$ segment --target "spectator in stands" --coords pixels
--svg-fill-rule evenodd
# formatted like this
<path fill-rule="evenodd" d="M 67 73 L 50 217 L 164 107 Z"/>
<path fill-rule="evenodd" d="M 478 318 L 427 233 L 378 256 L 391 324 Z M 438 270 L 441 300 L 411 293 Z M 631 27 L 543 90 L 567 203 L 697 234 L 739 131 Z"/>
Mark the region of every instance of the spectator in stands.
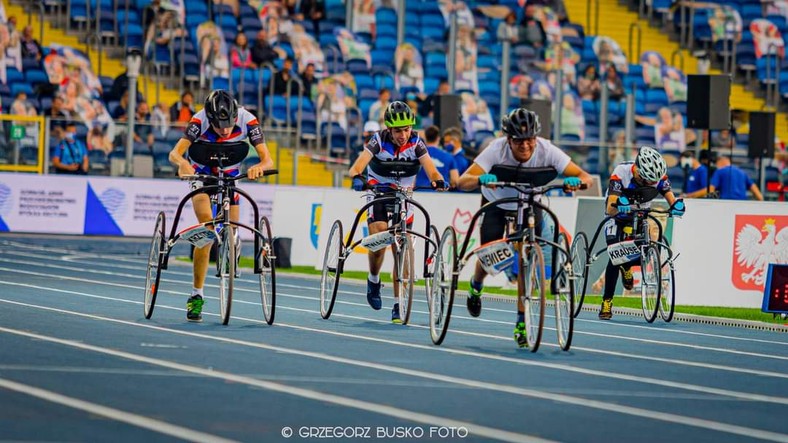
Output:
<path fill-rule="evenodd" d="M 4 42 L 5 44 L 5 55 L 4 60 L 7 66 L 15 67 L 17 70 L 22 71 L 22 58 L 21 39 L 20 34 L 16 27 L 17 25 L 17 21 L 15 16 L 9 16 L 7 20 L 6 27 L 8 34 L 8 40 Z"/>
<path fill-rule="evenodd" d="M 519 41 L 519 31 L 517 25 L 517 18 L 516 13 L 513 11 L 506 16 L 505 20 L 499 24 L 496 34 L 499 41 L 509 41 L 513 45 Z"/>
<path fill-rule="evenodd" d="M 261 66 L 266 63 L 273 63 L 280 56 L 277 52 L 270 44 L 267 39 L 266 33 L 265 29 L 258 32 L 258 33 L 255 41 L 251 49 L 251 56 L 252 60 L 257 66 Z"/>
<path fill-rule="evenodd" d="M 150 122 L 153 128 L 154 136 L 163 137 L 166 135 L 170 125 L 170 109 L 165 103 L 160 102 L 155 105 L 151 111 Z"/>
<path fill-rule="evenodd" d="M 151 49 L 152 42 L 158 45 L 168 45 L 173 38 L 186 36 L 187 32 L 184 28 L 180 27 L 176 19 L 174 11 L 164 11 L 158 15 L 155 22 L 156 26 L 149 27 L 146 35 L 146 39 L 144 53 L 148 55 L 152 59 L 153 53 Z"/>
<path fill-rule="evenodd" d="M 194 98 L 192 93 L 187 90 L 181 95 L 181 100 L 170 107 L 170 121 L 173 125 L 185 127 L 189 122 L 195 113 L 193 106 L 193 102 Z"/>
<path fill-rule="evenodd" d="M 289 81 L 293 76 L 293 65 L 294 61 L 291 57 L 287 57 L 284 61 L 282 68 L 274 76 L 274 94 L 279 95 L 285 95 L 287 92 L 287 85 Z M 298 94 L 298 83 L 292 84 L 290 93 L 294 96 Z"/>
<path fill-rule="evenodd" d="M 161 5 L 161 0 L 152 0 L 149 4 L 144 7 L 142 13 L 143 35 L 149 35 L 150 30 L 152 26 L 157 20 L 159 16 L 165 12 L 165 10 Z"/>
<path fill-rule="evenodd" d="M 735 138 L 731 130 L 727 129 L 722 130 L 714 133 L 711 138 L 710 148 L 722 148 L 729 149 L 733 148 L 736 144 Z"/>
<path fill-rule="evenodd" d="M 64 137 L 55 149 L 52 158 L 52 164 L 56 172 L 62 174 L 74 174 L 83 175 L 87 174 L 89 165 L 87 151 L 84 143 L 76 138 L 76 124 L 73 122 L 69 122 L 66 127 Z"/>
<path fill-rule="evenodd" d="M 428 152 L 436 167 L 443 177 L 448 178 L 449 182 L 450 188 L 455 188 L 459 178 L 459 174 L 455 165 L 454 157 L 449 153 L 439 147 L 440 139 L 440 127 L 432 125 L 425 129 L 424 134 L 424 138 Z M 417 187 L 431 187 L 431 181 L 422 167 L 417 175 L 416 184 Z"/>
<path fill-rule="evenodd" d="M 308 63 L 300 75 L 301 80 L 303 84 L 305 90 L 304 95 L 311 100 L 314 95 L 313 87 L 316 86 L 318 80 L 315 76 L 315 65 L 312 63 Z"/>
<path fill-rule="evenodd" d="M 519 40 L 528 44 L 537 49 L 544 47 L 546 39 L 546 34 L 540 21 L 535 16 L 535 6 L 530 3 L 525 5 L 525 10 L 521 24 L 520 35 Z"/>
<path fill-rule="evenodd" d="M 109 154 L 113 151 L 114 147 L 111 137 L 107 136 L 105 129 L 100 126 L 94 126 L 89 132 L 87 136 L 87 147 L 88 151 L 99 150 L 103 151 L 105 154 Z"/>
<path fill-rule="evenodd" d="M 436 106 L 437 95 L 450 94 L 450 85 L 447 79 L 441 79 L 437 90 L 428 95 L 421 93 L 417 95 L 417 100 L 419 104 L 419 116 L 434 118 L 433 113 Z"/>
<path fill-rule="evenodd" d="M 724 155 L 720 155 L 716 163 L 717 169 L 712 176 L 709 188 L 709 193 L 719 192 L 719 199 L 742 200 L 747 200 L 747 190 L 751 192 L 756 200 L 763 201 L 764 199 L 758 187 L 746 173 L 739 167 L 731 164 L 730 158 Z M 698 192 L 701 197 L 706 195 L 706 188 Z"/>
<path fill-rule="evenodd" d="M 115 78 L 111 87 L 110 91 L 104 94 L 104 98 L 107 102 L 111 101 L 120 100 L 124 93 L 128 92 L 129 86 L 129 79 L 126 71 L 125 71 Z M 138 85 L 142 82 L 138 82 L 137 87 L 137 97 L 140 102 L 143 98 Z"/>
<path fill-rule="evenodd" d="M 62 137 L 67 123 L 71 120 L 71 113 L 65 110 L 63 106 L 64 105 L 63 98 L 59 96 L 55 96 L 52 101 L 52 105 L 49 112 L 50 122 L 50 134 L 58 139 Z"/>
<path fill-rule="evenodd" d="M 364 125 L 363 130 L 363 134 L 364 144 L 369 141 L 370 137 L 381 130 L 381 125 L 375 120 L 368 120 Z"/>
<path fill-rule="evenodd" d="M 112 111 L 111 116 L 113 120 L 125 122 L 127 119 L 129 99 L 128 94 L 128 90 L 122 94 L 118 106 Z"/>
<path fill-rule="evenodd" d="M 213 0 L 212 4 L 221 5 L 225 5 L 230 6 L 232 12 L 235 17 L 238 17 L 240 12 L 240 5 L 238 0 Z"/>
<path fill-rule="evenodd" d="M 252 60 L 251 51 L 248 45 L 248 41 L 245 33 L 239 32 L 236 36 L 234 43 L 230 51 L 231 64 L 233 68 L 240 68 L 257 69 L 257 64 Z"/>
<path fill-rule="evenodd" d="M 599 76 L 595 65 L 589 63 L 585 69 L 582 76 L 579 77 L 577 81 L 577 88 L 578 94 L 582 100 L 598 100 L 599 98 L 601 86 Z"/>
<path fill-rule="evenodd" d="M 300 8 L 299 12 L 303 15 L 301 19 L 312 21 L 314 29 L 314 35 L 320 35 L 320 22 L 325 16 L 325 0 L 301 0 Z"/>
<path fill-rule="evenodd" d="M 153 127 L 150 123 L 151 115 L 149 111 L 149 105 L 144 101 L 143 101 L 139 103 L 138 102 L 136 111 L 134 131 L 134 141 L 138 143 L 146 143 L 151 150 L 154 142 L 154 138 Z"/>
<path fill-rule="evenodd" d="M 558 17 L 560 25 L 568 22 L 568 18 L 565 5 L 563 0 L 530 0 L 526 3 L 529 5 L 549 7 L 555 12 Z"/>
<path fill-rule="evenodd" d="M 607 85 L 609 99 L 614 100 L 619 100 L 623 98 L 625 94 L 623 82 L 617 71 L 616 67 L 612 64 L 608 64 L 606 71 L 605 81 Z"/>
<path fill-rule="evenodd" d="M 28 59 L 35 59 L 40 64 L 43 52 L 39 42 L 33 38 L 33 30 L 31 26 L 26 26 L 23 30 L 22 36 L 20 39 L 22 53 L 22 57 Z"/>
<path fill-rule="evenodd" d="M 460 176 L 467 170 L 470 165 L 469 161 L 465 156 L 462 146 L 462 138 L 463 138 L 461 129 L 457 127 L 450 127 L 443 132 L 443 148 L 454 157 L 455 166 Z"/>
<path fill-rule="evenodd" d="M 695 156 L 694 151 L 690 150 L 685 150 L 680 157 L 680 164 L 685 172 L 685 181 L 682 195 L 687 198 L 696 198 L 705 195 L 707 187 L 709 171 L 706 165 L 702 164 Z"/>
<path fill-rule="evenodd" d="M 21 91 L 17 93 L 16 97 L 9 110 L 9 114 L 23 116 L 37 116 L 38 112 L 34 106 L 27 100 L 27 94 Z M 20 141 L 20 145 L 29 146 L 38 146 L 38 139 L 39 129 L 37 124 L 33 122 L 16 121 L 12 124 L 24 127 L 25 129 L 25 137 Z"/>
<path fill-rule="evenodd" d="M 414 92 L 408 92 L 406 96 L 406 100 L 405 101 L 408 106 L 413 110 L 418 110 L 419 104 L 417 98 L 417 94 Z M 421 128 L 421 124 L 422 116 L 417 112 L 415 112 L 415 123 L 413 128 L 417 130 Z"/>
<path fill-rule="evenodd" d="M 368 120 L 377 121 L 381 126 L 384 122 L 384 115 L 385 111 L 390 103 L 391 94 L 388 88 L 381 88 L 379 91 L 379 99 L 370 106 L 368 113 Z"/>

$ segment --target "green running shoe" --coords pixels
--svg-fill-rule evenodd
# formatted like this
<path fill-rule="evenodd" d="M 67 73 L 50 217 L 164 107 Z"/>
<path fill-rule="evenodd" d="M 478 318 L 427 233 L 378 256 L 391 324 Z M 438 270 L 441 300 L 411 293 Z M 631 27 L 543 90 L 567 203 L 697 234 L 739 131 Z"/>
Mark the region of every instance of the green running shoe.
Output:
<path fill-rule="evenodd" d="M 194 322 L 202 322 L 202 317 L 201 313 L 204 302 L 203 297 L 199 295 L 195 295 L 190 297 L 187 301 L 187 320 Z"/>
<path fill-rule="evenodd" d="M 514 329 L 514 338 L 520 348 L 528 348 L 527 333 L 526 328 L 524 322 L 518 322 Z"/>

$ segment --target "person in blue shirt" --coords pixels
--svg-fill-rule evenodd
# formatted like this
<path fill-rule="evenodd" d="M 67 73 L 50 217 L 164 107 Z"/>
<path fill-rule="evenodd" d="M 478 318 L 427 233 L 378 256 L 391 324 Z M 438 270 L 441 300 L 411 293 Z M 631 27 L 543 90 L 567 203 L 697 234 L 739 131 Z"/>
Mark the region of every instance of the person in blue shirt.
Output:
<path fill-rule="evenodd" d="M 455 165 L 455 161 L 453 156 L 439 147 L 440 135 L 440 130 L 437 126 L 433 125 L 426 128 L 424 137 L 427 147 L 428 152 L 432 159 L 437 169 L 443 177 L 449 177 L 450 188 L 455 188 L 459 177 L 458 171 Z M 422 167 L 417 175 L 416 184 L 417 187 L 432 187 L 431 181 Z"/>
<path fill-rule="evenodd" d="M 708 167 L 697 160 L 693 151 L 687 150 L 681 154 L 681 164 L 682 168 L 688 171 L 683 188 L 683 196 L 689 198 L 694 198 L 702 196 L 706 192 L 708 183 L 709 173 Z"/>
<path fill-rule="evenodd" d="M 460 176 L 470 167 L 470 162 L 465 156 L 462 146 L 462 141 L 463 137 L 461 129 L 456 127 L 450 127 L 443 132 L 443 142 L 444 150 L 452 154 L 455 160 L 455 165 Z"/>
<path fill-rule="evenodd" d="M 719 192 L 719 199 L 742 200 L 748 200 L 747 191 L 751 191 L 755 199 L 760 201 L 764 200 L 763 196 L 757 186 L 741 168 L 731 164 L 730 158 L 726 156 L 720 156 L 716 163 L 717 169 L 712 176 L 709 188 L 709 193 Z M 703 190 L 701 196 L 706 196 L 706 190 Z"/>
<path fill-rule="evenodd" d="M 57 173 L 64 174 L 72 174 L 83 175 L 87 174 L 89 165 L 86 145 L 76 138 L 76 124 L 70 121 L 65 128 L 64 136 L 62 140 L 55 149 L 52 155 L 52 163 Z"/>

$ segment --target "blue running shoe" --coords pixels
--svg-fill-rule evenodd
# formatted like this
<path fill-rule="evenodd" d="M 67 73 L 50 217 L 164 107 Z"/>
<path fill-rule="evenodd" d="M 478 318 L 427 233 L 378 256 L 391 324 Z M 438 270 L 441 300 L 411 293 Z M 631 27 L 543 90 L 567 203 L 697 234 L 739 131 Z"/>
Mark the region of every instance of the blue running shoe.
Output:
<path fill-rule="evenodd" d="M 392 323 L 399 324 L 403 323 L 402 322 L 400 315 L 399 308 L 399 304 L 395 303 L 392 309 L 392 313 L 391 317 Z"/>
<path fill-rule="evenodd" d="M 375 310 L 380 310 L 382 306 L 382 302 L 380 294 L 381 282 L 375 283 L 368 280 L 367 283 L 367 300 L 369 305 Z"/>

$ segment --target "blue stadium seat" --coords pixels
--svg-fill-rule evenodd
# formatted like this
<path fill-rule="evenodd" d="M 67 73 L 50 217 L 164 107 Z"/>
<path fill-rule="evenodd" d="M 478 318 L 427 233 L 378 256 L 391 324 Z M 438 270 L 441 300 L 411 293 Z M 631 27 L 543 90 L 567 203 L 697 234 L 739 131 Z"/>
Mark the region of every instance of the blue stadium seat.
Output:
<path fill-rule="evenodd" d="M 389 8 L 378 8 L 375 13 L 376 26 L 381 26 L 390 25 L 397 26 L 397 11 L 393 9 Z"/>

